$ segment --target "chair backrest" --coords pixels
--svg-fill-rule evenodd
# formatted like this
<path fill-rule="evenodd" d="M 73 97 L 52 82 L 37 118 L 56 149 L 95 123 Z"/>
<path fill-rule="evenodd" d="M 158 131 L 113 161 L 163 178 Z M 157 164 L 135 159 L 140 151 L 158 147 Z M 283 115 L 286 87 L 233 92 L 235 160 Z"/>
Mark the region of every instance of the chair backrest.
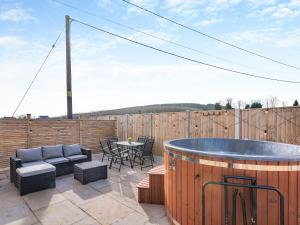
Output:
<path fill-rule="evenodd" d="M 146 156 L 151 156 L 152 154 L 154 142 L 154 138 L 147 138 L 147 140 L 144 147 L 143 154 L 141 155 Z"/>
<path fill-rule="evenodd" d="M 137 140 L 137 142 L 146 143 L 147 139 L 147 137 L 145 136 L 139 136 Z"/>
<path fill-rule="evenodd" d="M 100 144 L 100 148 L 104 153 L 109 154 L 110 153 L 109 148 L 109 147 L 105 141 L 101 141 L 101 139 L 99 140 Z"/>
<path fill-rule="evenodd" d="M 107 140 L 110 140 L 112 142 L 118 142 L 118 140 L 119 140 L 117 136 L 111 136 L 113 137 L 108 137 Z"/>

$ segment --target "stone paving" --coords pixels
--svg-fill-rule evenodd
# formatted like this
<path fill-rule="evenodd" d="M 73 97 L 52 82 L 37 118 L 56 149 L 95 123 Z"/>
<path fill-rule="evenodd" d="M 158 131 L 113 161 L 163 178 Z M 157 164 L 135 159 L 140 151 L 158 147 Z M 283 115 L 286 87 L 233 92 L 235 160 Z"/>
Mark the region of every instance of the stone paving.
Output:
<path fill-rule="evenodd" d="M 84 185 L 73 179 L 73 174 L 56 178 L 56 189 L 49 189 L 29 194 L 21 197 L 16 189 L 9 181 L 9 175 L 8 171 L 0 172 L 0 225 L 4 224 L 17 225 L 36 225 L 40 224 L 49 225 L 138 225 L 169 225 L 163 205 L 139 204 L 137 201 L 137 191 L 136 184 L 145 177 L 147 176 L 147 169 L 142 170 L 137 166 L 133 169 L 123 166 L 120 173 L 115 169 L 108 170 L 108 180 L 101 180 Z M 161 158 L 156 158 L 156 165 L 162 164 Z M 99 159 L 100 155 L 94 155 L 93 160 Z"/>

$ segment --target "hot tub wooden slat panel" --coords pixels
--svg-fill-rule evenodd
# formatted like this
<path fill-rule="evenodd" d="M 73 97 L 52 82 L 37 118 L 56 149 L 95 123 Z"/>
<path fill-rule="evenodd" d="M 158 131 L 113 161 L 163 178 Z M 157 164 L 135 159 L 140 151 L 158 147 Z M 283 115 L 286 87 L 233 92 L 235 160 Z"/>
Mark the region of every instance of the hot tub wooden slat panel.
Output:
<path fill-rule="evenodd" d="M 212 214 L 213 212 L 212 220 L 212 224 L 221 224 L 221 214 L 222 209 L 221 200 L 221 195 L 222 187 L 220 186 L 212 186 L 212 196 L 211 200 L 212 204 Z M 223 180 L 222 173 L 222 169 L 219 167 L 212 167 L 212 180 L 215 181 L 221 181 Z"/>
<path fill-rule="evenodd" d="M 188 224 L 190 225 L 194 225 L 195 220 L 194 216 L 195 217 L 194 196 L 194 164 L 192 163 L 188 163 Z"/>
<path fill-rule="evenodd" d="M 237 196 L 236 203 L 236 224 L 243 224 L 242 209 L 242 205 L 239 196 Z M 243 176 L 245 175 L 244 170 L 239 170 L 235 169 L 237 170 L 233 170 L 233 175 L 236 176 Z M 244 195 L 244 188 L 237 188 L 239 191 L 240 192 Z M 246 161 L 238 160 L 233 161 L 235 162 L 244 164 L 245 162 Z M 244 183 L 244 181 L 236 180 L 231 180 L 231 181 L 240 183 Z M 229 198 L 231 198 L 232 192 L 230 192 Z M 234 187 L 233 190 L 235 189 Z"/>
<path fill-rule="evenodd" d="M 211 223 L 212 217 L 212 205 L 211 201 L 212 195 L 212 187 L 211 185 L 207 187 L 205 193 L 206 201 L 205 210 L 206 208 L 206 213 L 205 217 L 206 221 L 206 225 L 214 225 Z M 212 171 L 212 167 L 210 166 L 203 166 L 203 183 L 207 182 L 212 180 L 212 175 L 211 177 Z"/>
<path fill-rule="evenodd" d="M 280 173 L 279 174 L 279 188 L 282 192 L 284 195 L 285 199 L 289 199 L 289 188 L 287 184 L 289 183 L 289 172 L 282 172 Z M 288 207 L 288 202 L 289 201 L 285 200 L 284 205 L 284 211 L 285 215 L 288 215 L 288 211 L 289 205 Z M 284 223 L 288 225 L 288 220 L 289 220 L 288 216 L 285 216 L 285 218 Z M 288 163 L 284 162 L 280 162 L 279 165 L 288 165 Z"/>
<path fill-rule="evenodd" d="M 202 186 L 203 182 L 202 171 L 202 166 L 198 164 L 196 164 L 195 167 L 195 176 L 197 176 L 196 180 L 195 181 L 195 224 L 197 225 L 202 223 L 202 206 L 201 202 L 202 196 Z"/>
<path fill-rule="evenodd" d="M 171 196 L 172 202 L 171 200 L 172 214 L 175 219 L 177 218 L 176 213 L 176 195 L 175 197 L 176 191 L 176 181 L 175 172 L 177 172 L 172 169 L 171 172 L 172 176 L 171 177 L 171 181 L 172 187 Z M 177 160 L 172 158 L 173 162 Z"/>
<path fill-rule="evenodd" d="M 181 166 L 182 160 L 178 159 L 176 159 L 176 187 L 179 187 L 176 191 L 176 219 L 180 224 L 181 222 L 181 213 L 182 215 L 181 209 L 182 191 L 180 187 L 181 185 L 182 181 L 182 174 L 181 170 L 182 170 Z"/>
<path fill-rule="evenodd" d="M 297 215 L 297 219 L 298 225 L 300 224 L 300 172 L 297 172 L 297 179 L 298 177 L 297 184 L 297 193 L 298 191 L 297 200 L 297 213 L 298 211 Z M 300 165 L 300 162 L 298 162 L 298 165 Z"/>
<path fill-rule="evenodd" d="M 257 213 L 258 211 L 257 218 L 257 224 L 266 224 L 268 223 L 268 219 L 267 214 L 268 216 L 268 210 L 267 206 L 268 196 L 267 191 L 263 190 L 257 190 L 257 200 L 260 200 L 258 201 L 257 202 Z M 268 180 L 267 173 L 268 172 L 261 171 L 257 171 L 257 184 L 260 185 L 266 185 Z M 264 163 L 260 162 L 257 162 L 258 165 L 262 165 Z"/>
<path fill-rule="evenodd" d="M 289 199 L 289 220 L 289 225 L 297 225 L 297 200 L 298 196 L 297 189 L 297 172 L 289 172 L 289 193 L 291 193 L 288 199 Z M 290 163 L 290 165 L 295 165 L 295 163 Z"/>
<path fill-rule="evenodd" d="M 188 224 L 187 222 L 188 218 L 187 211 L 187 204 L 188 199 L 187 192 L 187 184 L 188 186 L 187 179 L 187 170 L 188 162 L 186 161 L 182 161 L 182 185 L 181 183 L 182 191 L 182 213 L 182 225 L 186 225 Z M 186 154 L 181 154 L 184 155 Z"/>
<path fill-rule="evenodd" d="M 250 170 L 246 170 L 245 172 L 245 176 L 250 177 L 257 177 L 257 175 L 256 171 Z M 251 216 L 250 218 L 251 212 L 250 207 L 247 207 L 247 225 L 251 225 Z M 246 202 L 250 202 L 250 194 L 248 190 L 246 188 L 245 191 L 246 189 L 245 193 L 246 192 L 245 196 L 246 198 Z M 244 162 L 248 164 L 252 164 L 256 165 L 258 163 L 255 161 L 246 161 Z"/>
<path fill-rule="evenodd" d="M 268 214 L 268 224 L 272 224 L 276 225 L 279 224 L 279 213 L 278 215 L 279 209 L 279 198 L 278 194 L 272 191 L 268 191 Z M 278 172 L 267 172 L 268 178 L 268 183 L 267 183 L 269 186 L 278 187 Z M 269 162 L 268 165 L 278 165 L 278 163 L 275 163 Z"/>

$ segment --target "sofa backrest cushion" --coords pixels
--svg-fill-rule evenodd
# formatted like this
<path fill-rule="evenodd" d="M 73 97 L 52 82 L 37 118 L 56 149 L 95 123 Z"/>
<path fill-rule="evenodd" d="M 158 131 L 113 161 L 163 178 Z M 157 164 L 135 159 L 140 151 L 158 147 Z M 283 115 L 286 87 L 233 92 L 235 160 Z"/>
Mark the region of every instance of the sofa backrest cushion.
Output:
<path fill-rule="evenodd" d="M 74 144 L 72 145 L 63 145 L 63 148 L 64 156 L 67 157 L 69 156 L 82 154 L 80 145 L 78 144 Z"/>
<path fill-rule="evenodd" d="M 41 161 L 43 159 L 42 156 L 42 151 L 41 147 L 36 147 L 38 148 L 22 149 L 17 150 L 16 154 L 17 158 L 20 158 L 22 162 L 23 163 L 37 161 Z"/>
<path fill-rule="evenodd" d="M 56 145 L 54 146 L 44 146 L 42 147 L 43 159 L 45 159 L 58 158 L 63 157 L 63 149 L 62 145 Z"/>

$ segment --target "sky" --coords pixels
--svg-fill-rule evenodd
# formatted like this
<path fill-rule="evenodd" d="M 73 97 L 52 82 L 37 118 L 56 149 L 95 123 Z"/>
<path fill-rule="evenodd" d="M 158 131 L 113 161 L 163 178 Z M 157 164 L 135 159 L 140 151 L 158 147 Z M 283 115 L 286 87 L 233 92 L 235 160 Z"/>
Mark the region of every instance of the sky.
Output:
<path fill-rule="evenodd" d="M 51 0 L 0 0 L 0 117 L 11 116 L 21 98 L 58 35 L 64 32 L 38 77 L 19 108 L 16 115 L 23 115 L 29 113 L 34 116 L 45 115 L 54 116 L 66 114 L 66 80 L 65 57 L 65 15 L 69 15 L 73 18 L 137 41 L 196 60 L 236 70 L 274 78 L 300 81 L 299 70 L 283 66 L 254 56 L 222 44 L 137 9 L 119 0 L 92 0 L 88 1 L 72 0 L 58 0 L 90 13 L 89 14 L 66 7 Z M 119 108 L 140 105 L 171 103 L 208 103 L 223 102 L 229 97 L 236 101 L 250 102 L 257 99 L 263 101 L 274 95 L 287 105 L 291 105 L 295 99 L 300 99 L 299 84 L 289 84 L 246 77 L 180 59 L 122 40 L 73 21 L 71 27 L 73 110 L 76 113 Z M 279 1 L 273 0 L 134 0 L 133 2 L 193 28 L 223 40 L 266 56 L 300 67 L 300 0 Z M 100 18 L 101 16 L 143 32 L 198 50 L 193 51 L 147 36 L 143 34 L 109 22 Z"/>

